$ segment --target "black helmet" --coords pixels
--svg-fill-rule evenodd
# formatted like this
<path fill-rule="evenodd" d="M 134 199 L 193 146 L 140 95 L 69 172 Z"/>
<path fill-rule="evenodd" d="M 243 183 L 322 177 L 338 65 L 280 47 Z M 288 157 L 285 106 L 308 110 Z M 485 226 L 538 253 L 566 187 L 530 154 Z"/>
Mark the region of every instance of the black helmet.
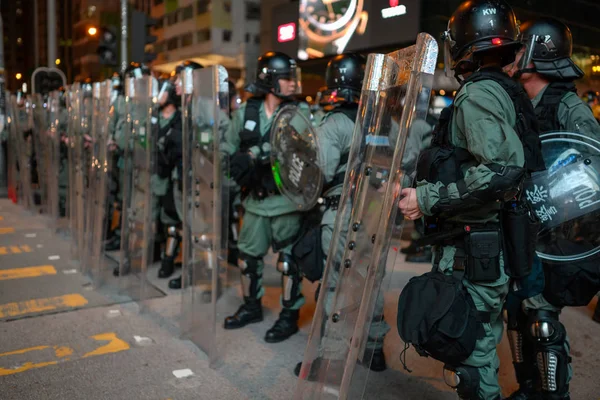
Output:
<path fill-rule="evenodd" d="M 181 71 L 186 70 L 193 70 L 200 69 L 204 68 L 204 66 L 194 61 L 188 60 L 186 60 L 177 66 L 175 72 L 177 74 L 181 73 Z"/>
<path fill-rule="evenodd" d="M 118 72 L 114 72 L 111 78 L 111 80 L 112 90 L 116 92 L 121 93 L 123 92 L 123 80 L 121 76 Z"/>
<path fill-rule="evenodd" d="M 160 110 L 170 104 L 174 105 L 176 108 L 180 106 L 181 102 L 181 97 L 177 93 L 176 89 L 176 85 L 173 79 L 169 78 L 165 79 L 161 79 L 159 82 L 159 92 L 158 97 L 160 105 Z M 162 100 L 164 95 L 164 101 Z"/>
<path fill-rule="evenodd" d="M 268 93 L 272 93 L 279 97 L 286 97 L 281 95 L 281 91 L 279 85 L 279 79 L 297 80 L 296 63 L 294 59 L 283 53 L 270 51 L 262 55 L 258 59 L 257 72 L 255 81 L 247 86 L 246 90 L 251 93 L 257 95 L 264 95 Z"/>
<path fill-rule="evenodd" d="M 469 0 L 462 2 L 450 19 L 447 30 L 443 36 L 446 46 L 446 62 L 457 75 L 477 70 L 480 66 L 481 56 L 486 55 L 493 55 L 503 67 L 514 61 L 516 53 L 522 45 L 518 40 L 519 36 L 519 29 L 514 11 L 504 0 Z"/>
<path fill-rule="evenodd" d="M 131 62 L 129 66 L 127 67 L 125 71 L 125 75 L 128 77 L 134 78 L 138 78 L 144 76 L 150 76 L 151 74 L 149 67 L 144 64 L 135 62 Z"/>
<path fill-rule="evenodd" d="M 522 35 L 522 43 L 528 43 L 533 39 L 533 45 L 531 59 L 535 68 L 534 70 L 524 70 L 521 72 L 536 72 L 551 80 L 572 81 L 583 77 L 585 73 L 571 60 L 572 50 L 572 35 L 570 29 L 564 23 L 552 18 L 541 18 L 536 20 L 525 22 L 521 27 Z"/>
<path fill-rule="evenodd" d="M 359 101 L 365 72 L 366 60 L 364 56 L 356 53 L 348 53 L 346 54 L 338 55 L 328 62 L 326 73 L 326 89 L 322 94 L 323 98 L 327 103 L 346 102 L 356 103 Z"/>

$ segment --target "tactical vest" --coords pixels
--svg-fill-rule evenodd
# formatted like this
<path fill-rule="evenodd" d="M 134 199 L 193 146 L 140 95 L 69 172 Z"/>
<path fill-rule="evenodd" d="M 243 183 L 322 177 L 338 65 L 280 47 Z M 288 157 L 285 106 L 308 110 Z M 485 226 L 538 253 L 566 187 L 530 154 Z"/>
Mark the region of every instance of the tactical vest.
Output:
<path fill-rule="evenodd" d="M 576 85 L 572 82 L 552 82 L 547 87 L 539 103 L 535 108 L 535 113 L 539 122 L 540 132 L 553 132 L 561 130 L 560 122 L 558 118 L 558 111 L 561 100 L 569 92 L 577 93 Z"/>
<path fill-rule="evenodd" d="M 431 182 L 441 182 L 445 185 L 461 181 L 464 177 L 462 173 L 461 165 L 474 160 L 473 156 L 466 149 L 454 146 L 451 141 L 450 125 L 455 107 L 451 105 L 443 110 L 438 123 L 433 132 L 433 137 L 431 146 L 420 154 L 417 170 L 417 181 L 424 180 Z M 528 173 L 545 170 L 545 164 L 542 156 L 538 123 L 533 107 L 522 86 L 498 69 L 486 68 L 474 73 L 462 83 L 461 87 L 470 82 L 476 82 L 486 80 L 492 80 L 500 85 L 508 94 L 514 105 L 516 117 L 516 123 L 514 128 L 522 144 L 525 158 L 525 167 Z M 459 188 L 459 192 L 466 191 L 466 188 Z"/>
<path fill-rule="evenodd" d="M 333 109 L 330 113 L 341 113 L 351 120 L 354 124 L 358 113 L 358 104 L 344 104 Z M 341 184 L 343 184 L 346 172 L 342 171 L 334 175 L 333 179 L 329 182 L 324 185 L 323 192 L 325 192 L 332 188 Z M 349 160 L 349 152 L 344 152 L 346 153 L 341 154 L 338 167 L 347 164 Z"/>

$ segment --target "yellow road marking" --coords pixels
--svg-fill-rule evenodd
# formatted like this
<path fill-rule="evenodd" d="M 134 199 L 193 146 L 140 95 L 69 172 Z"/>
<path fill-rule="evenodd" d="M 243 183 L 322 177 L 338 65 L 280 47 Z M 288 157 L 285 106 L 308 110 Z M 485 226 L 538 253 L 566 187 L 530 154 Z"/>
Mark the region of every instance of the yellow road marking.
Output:
<path fill-rule="evenodd" d="M 7 228 L 0 228 L 0 234 L 7 234 L 14 233 L 15 231 L 15 229 L 11 227 Z"/>
<path fill-rule="evenodd" d="M 0 270 L 0 281 L 6 280 L 37 277 L 47 275 L 55 275 L 57 272 L 53 265 L 44 265 L 38 266 L 12 269 Z"/>
<path fill-rule="evenodd" d="M 106 333 L 93 336 L 91 338 L 98 341 L 109 341 L 109 343 L 91 352 L 85 354 L 82 358 L 84 358 L 101 355 L 119 352 L 130 348 L 128 343 L 118 338 L 115 333 Z"/>
<path fill-rule="evenodd" d="M 62 362 L 124 351 L 130 349 L 129 344 L 117 337 L 116 333 L 105 333 L 90 337 L 95 341 L 102 342 L 108 341 L 109 343 L 101 346 L 96 349 L 81 356 L 70 357 L 75 353 L 73 349 L 67 346 L 39 346 L 17 350 L 0 354 L 0 361 L 5 365 L 10 362 L 4 358 L 12 356 L 30 353 L 39 354 L 39 357 L 55 357 L 58 359 L 49 361 L 33 362 L 29 361 L 7 368 L 0 367 L 0 376 L 4 376 L 11 375 L 56 364 Z M 48 352 L 34 353 L 51 348 L 54 350 L 53 354 Z"/>
<path fill-rule="evenodd" d="M 69 294 L 57 297 L 37 299 L 20 302 L 9 303 L 0 305 L 0 318 L 12 317 L 64 308 L 71 308 L 80 307 L 86 305 L 88 302 L 81 294 Z"/>
<path fill-rule="evenodd" d="M 19 254 L 24 252 L 27 253 L 32 252 L 32 249 L 27 245 L 23 245 L 19 246 L 8 246 L 10 247 L 2 246 L 0 248 L 0 255 Z"/>

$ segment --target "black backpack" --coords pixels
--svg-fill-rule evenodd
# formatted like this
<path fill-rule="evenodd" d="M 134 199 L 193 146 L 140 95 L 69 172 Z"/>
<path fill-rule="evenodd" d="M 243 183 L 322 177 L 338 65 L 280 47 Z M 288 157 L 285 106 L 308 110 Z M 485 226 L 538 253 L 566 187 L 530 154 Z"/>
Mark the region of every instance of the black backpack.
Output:
<path fill-rule="evenodd" d="M 446 275 L 435 271 L 411 278 L 399 297 L 397 324 L 399 335 L 407 345 L 412 344 L 421 356 L 430 356 L 435 359 L 451 365 L 457 365 L 469 357 L 475 349 L 476 341 L 485 335 L 482 322 L 490 322 L 490 314 L 478 311 L 471 296 L 462 283 L 462 279 L 455 275 Z"/>

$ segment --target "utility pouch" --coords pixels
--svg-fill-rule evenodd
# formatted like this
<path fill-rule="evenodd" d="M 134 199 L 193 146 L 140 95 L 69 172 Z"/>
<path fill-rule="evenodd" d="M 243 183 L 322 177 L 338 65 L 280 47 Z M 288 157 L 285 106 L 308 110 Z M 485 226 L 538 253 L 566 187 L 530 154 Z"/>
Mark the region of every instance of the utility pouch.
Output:
<path fill-rule="evenodd" d="M 503 244 L 505 260 L 505 271 L 511 278 L 521 279 L 526 277 L 531 273 L 537 242 L 538 233 L 540 228 L 540 221 L 525 203 L 508 204 L 502 212 L 502 220 Z"/>
<path fill-rule="evenodd" d="M 261 133 L 257 130 L 251 131 L 244 129 L 240 134 L 240 138 L 241 142 L 240 147 L 240 151 L 247 152 L 251 147 L 259 145 L 261 140 Z"/>
<path fill-rule="evenodd" d="M 500 264 L 501 236 L 499 230 L 488 230 L 471 232 L 465 237 L 465 277 L 472 282 L 493 282 L 501 277 Z"/>

